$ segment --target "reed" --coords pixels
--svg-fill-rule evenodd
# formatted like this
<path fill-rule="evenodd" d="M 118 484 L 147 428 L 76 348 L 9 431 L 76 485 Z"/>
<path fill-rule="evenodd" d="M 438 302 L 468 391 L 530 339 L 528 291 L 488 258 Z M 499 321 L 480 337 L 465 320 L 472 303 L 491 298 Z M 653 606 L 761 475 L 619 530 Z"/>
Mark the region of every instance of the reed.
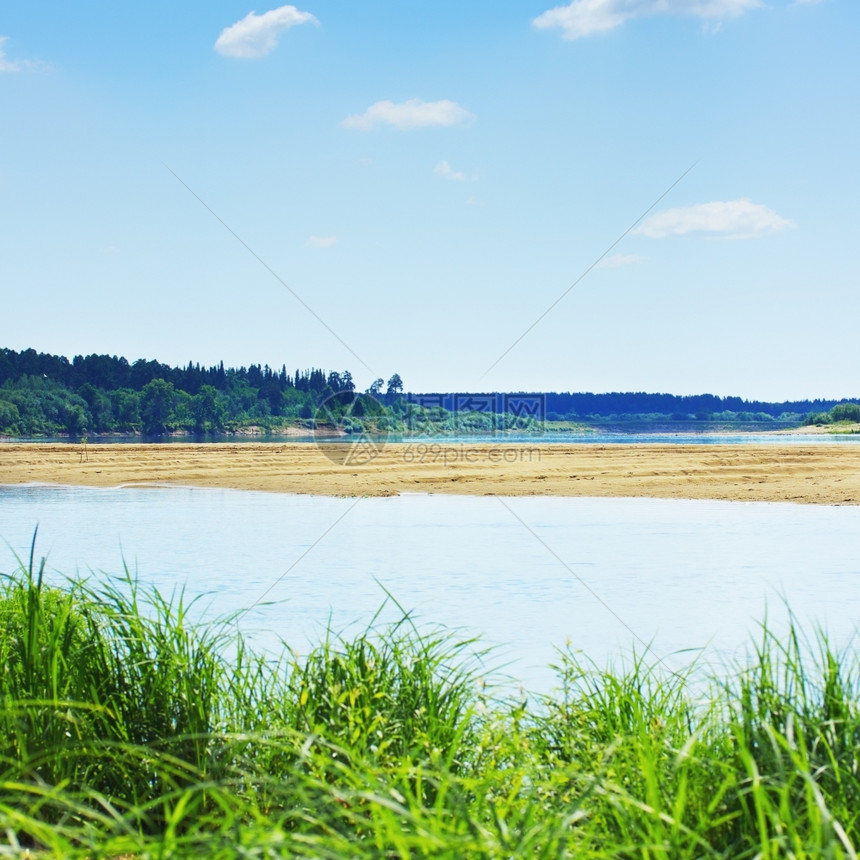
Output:
<path fill-rule="evenodd" d="M 379 858 L 853 858 L 860 834 L 860 722 L 857 657 L 852 650 L 835 650 L 822 631 L 806 640 L 791 617 L 786 636 L 765 625 L 749 661 L 707 681 L 697 665 L 677 675 L 636 655 L 618 668 L 598 668 L 568 649 L 557 660 L 558 689 L 552 696 L 510 698 L 482 685 L 476 670 L 474 641 L 418 627 L 406 612 L 395 625 L 372 624 L 351 639 L 330 634 L 303 659 L 286 650 L 274 662 L 249 652 L 229 619 L 199 625 L 181 591 L 168 596 L 141 587 L 128 572 L 106 585 L 75 581 L 52 587 L 31 555 L 0 587 L 0 853 L 38 852 L 44 857 Z"/>

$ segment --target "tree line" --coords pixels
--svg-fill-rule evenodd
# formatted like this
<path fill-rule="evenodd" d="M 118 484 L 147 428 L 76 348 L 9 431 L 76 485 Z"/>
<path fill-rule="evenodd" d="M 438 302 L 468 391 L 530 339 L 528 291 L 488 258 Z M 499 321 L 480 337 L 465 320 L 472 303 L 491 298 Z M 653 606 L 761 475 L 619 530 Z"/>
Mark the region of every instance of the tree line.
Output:
<path fill-rule="evenodd" d="M 273 432 L 291 425 L 313 430 L 315 422 L 324 421 L 352 433 L 374 421 L 379 428 L 426 434 L 525 429 L 546 422 L 679 421 L 828 423 L 858 407 L 846 399 L 770 402 L 706 394 L 690 396 L 639 392 L 589 393 L 405 393 L 400 374 L 374 380 L 364 393 L 358 392 L 350 372 L 312 368 L 290 372 L 260 364 L 225 368 L 223 361 L 208 367 L 195 363 L 173 367 L 156 361 L 95 354 L 68 358 L 27 349 L 20 352 L 0 348 L 0 434 L 25 437 L 67 434 L 77 437 L 87 434 L 233 433 L 253 425 Z"/>
<path fill-rule="evenodd" d="M 860 404 L 853 402 L 842 402 L 832 407 L 829 411 L 814 413 L 810 413 L 805 419 L 804 424 L 809 425 L 823 425 L 842 422 L 860 423 Z"/>
<path fill-rule="evenodd" d="M 555 392 L 535 393 L 430 393 L 405 395 L 408 401 L 425 406 L 432 406 L 450 413 L 460 413 L 471 410 L 490 413 L 529 414 L 550 422 L 663 421 L 767 422 L 772 421 L 802 423 L 808 415 L 826 412 L 838 404 L 844 404 L 849 401 L 820 399 L 774 402 L 744 399 L 734 396 L 723 397 L 710 394 L 692 395 L 634 392 L 586 393 Z"/>
<path fill-rule="evenodd" d="M 180 431 L 199 434 L 233 432 L 252 425 L 271 430 L 297 424 L 311 427 L 318 407 L 337 393 L 341 395 L 332 405 L 335 415 L 354 397 L 355 387 L 350 371 L 325 371 L 317 367 L 288 373 L 285 364 L 278 371 L 265 364 L 226 368 L 222 362 L 209 368 L 190 362 L 185 367 L 173 367 L 145 358 L 132 362 L 122 357 L 101 355 L 66 357 L 26 350 L 19 352 L 6 348 L 0 349 L 0 434 L 30 437 L 65 433 L 77 437 L 90 433 L 142 433 L 148 436 Z M 398 397 L 404 388 L 400 375 L 394 374 L 386 384 L 381 378 L 373 383 L 373 394 L 385 404 Z"/>

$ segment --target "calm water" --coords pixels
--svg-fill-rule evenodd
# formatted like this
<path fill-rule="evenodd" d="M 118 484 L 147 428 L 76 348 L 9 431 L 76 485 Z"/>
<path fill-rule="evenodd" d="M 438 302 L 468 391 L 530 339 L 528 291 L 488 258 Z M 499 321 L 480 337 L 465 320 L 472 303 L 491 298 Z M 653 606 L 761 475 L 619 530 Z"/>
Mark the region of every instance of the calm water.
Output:
<path fill-rule="evenodd" d="M 189 488 L 67 488 L 29 486 L 0 488 L 0 572 L 12 572 L 16 554 L 26 559 L 35 525 L 39 526 L 37 549 L 55 575 L 79 572 L 100 577 L 120 572 L 124 560 L 144 582 L 166 591 L 184 585 L 190 595 L 206 594 L 200 605 L 209 617 L 253 606 L 239 624 L 258 649 L 274 649 L 281 638 L 301 652 L 320 639 L 326 626 L 354 632 L 384 603 L 386 591 L 420 620 L 480 635 L 484 644 L 495 646 L 490 661 L 531 690 L 550 690 L 555 648 L 568 642 L 602 665 L 648 643 L 669 665 L 685 666 L 692 655 L 677 652 L 701 648 L 712 662 L 743 658 L 767 609 L 772 625 L 785 626 L 784 598 L 804 623 L 826 625 L 836 642 L 848 643 L 855 629 L 860 598 L 860 507 L 631 499 L 453 497 L 420 495 L 356 500 Z"/>

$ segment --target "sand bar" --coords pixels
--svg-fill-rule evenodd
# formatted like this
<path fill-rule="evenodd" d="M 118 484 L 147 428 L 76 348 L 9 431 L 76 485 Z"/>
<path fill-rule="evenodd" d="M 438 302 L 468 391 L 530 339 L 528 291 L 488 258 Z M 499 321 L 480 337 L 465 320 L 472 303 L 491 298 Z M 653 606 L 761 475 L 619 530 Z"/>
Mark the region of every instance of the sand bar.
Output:
<path fill-rule="evenodd" d="M 713 445 L 653 444 L 617 445 L 561 444 L 546 445 L 514 444 L 463 445 L 390 443 L 377 451 L 344 444 L 250 443 L 210 444 L 90 444 L 85 456 L 77 444 L 0 443 L 0 484 L 42 483 L 93 486 L 124 486 L 170 484 L 340 496 L 385 496 L 407 492 L 518 496 L 529 495 L 705 499 L 833 504 L 860 504 L 860 444 Z"/>

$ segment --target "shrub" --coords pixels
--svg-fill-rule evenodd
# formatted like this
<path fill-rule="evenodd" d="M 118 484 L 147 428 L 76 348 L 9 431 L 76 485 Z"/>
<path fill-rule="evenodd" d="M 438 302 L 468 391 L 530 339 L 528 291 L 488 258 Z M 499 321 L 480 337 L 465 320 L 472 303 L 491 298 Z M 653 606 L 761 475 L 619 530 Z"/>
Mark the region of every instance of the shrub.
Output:
<path fill-rule="evenodd" d="M 854 403 L 838 404 L 831 409 L 829 414 L 832 421 L 843 421 L 860 422 L 860 404 Z"/>

